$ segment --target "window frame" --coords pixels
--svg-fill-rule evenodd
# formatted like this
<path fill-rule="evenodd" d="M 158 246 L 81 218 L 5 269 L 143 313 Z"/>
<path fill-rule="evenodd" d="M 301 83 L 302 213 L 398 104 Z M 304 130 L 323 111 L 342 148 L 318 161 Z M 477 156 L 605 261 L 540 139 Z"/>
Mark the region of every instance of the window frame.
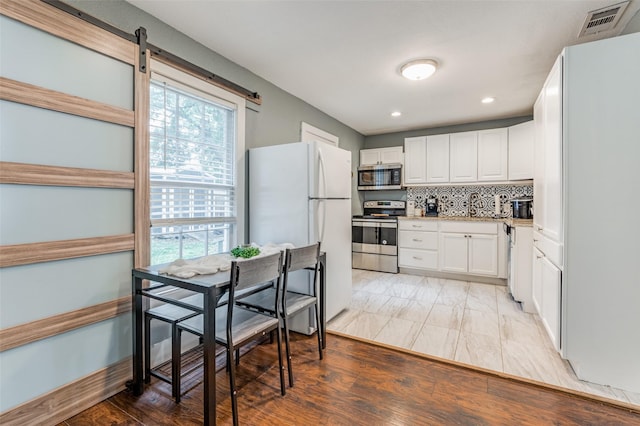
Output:
<path fill-rule="evenodd" d="M 175 88 L 235 110 L 236 120 L 235 119 L 236 134 L 234 174 L 235 190 L 235 242 L 241 245 L 245 240 L 245 196 L 246 192 L 245 175 L 246 152 L 245 145 L 246 100 L 242 97 L 219 87 L 189 73 L 154 59 L 151 59 L 150 64 L 151 71 L 149 83 L 149 89 L 152 81 L 164 83 Z M 152 186 L 150 175 L 151 169 L 150 161 L 147 163 L 149 190 Z M 149 233 L 149 239 L 146 244 L 149 249 L 149 255 L 151 259 L 151 233 Z M 151 207 L 149 203 L 149 223 L 151 226 Z M 150 146 L 146 154 L 150 160 Z"/>

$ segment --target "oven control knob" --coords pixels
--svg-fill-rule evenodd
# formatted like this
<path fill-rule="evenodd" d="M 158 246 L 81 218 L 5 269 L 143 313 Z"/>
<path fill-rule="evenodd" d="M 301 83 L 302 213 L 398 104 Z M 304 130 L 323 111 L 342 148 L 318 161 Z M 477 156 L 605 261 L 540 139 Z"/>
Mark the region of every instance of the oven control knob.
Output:
<path fill-rule="evenodd" d="M 385 245 L 387 244 L 387 240 L 382 240 L 382 244 Z"/>

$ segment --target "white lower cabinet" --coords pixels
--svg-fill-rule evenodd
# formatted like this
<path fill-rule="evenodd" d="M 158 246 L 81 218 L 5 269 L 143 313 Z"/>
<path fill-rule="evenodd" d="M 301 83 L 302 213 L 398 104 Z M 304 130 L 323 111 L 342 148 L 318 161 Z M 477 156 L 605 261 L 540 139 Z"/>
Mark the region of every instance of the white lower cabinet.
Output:
<path fill-rule="evenodd" d="M 398 263 L 400 267 L 434 270 L 438 270 L 438 222 L 434 221 L 403 219 L 399 221 L 399 235 L 398 240 L 399 250 Z"/>
<path fill-rule="evenodd" d="M 441 233 L 440 238 L 440 244 L 442 249 L 441 266 L 441 270 L 443 271 L 459 273 L 468 273 L 468 242 L 466 234 L 448 233 Z"/>
<path fill-rule="evenodd" d="M 398 263 L 400 267 L 496 277 L 499 277 L 499 247 L 498 222 L 474 222 L 447 220 L 399 219 L 398 227 L 399 231 L 398 244 L 399 250 Z"/>
<path fill-rule="evenodd" d="M 561 270 L 548 259 L 541 251 L 534 247 L 533 254 L 533 303 L 537 310 L 546 331 L 555 349 L 560 352 L 561 344 L 561 337 L 560 333 L 561 321 L 561 290 L 562 274 Z"/>
<path fill-rule="evenodd" d="M 447 233 L 443 232 L 440 236 L 441 254 L 441 270 L 447 272 L 466 273 L 478 275 L 498 276 L 498 235 Z"/>
<path fill-rule="evenodd" d="M 497 235 L 470 234 L 468 238 L 468 251 L 469 255 L 468 264 L 468 272 L 472 274 L 494 276 L 498 276 L 498 239 Z"/>

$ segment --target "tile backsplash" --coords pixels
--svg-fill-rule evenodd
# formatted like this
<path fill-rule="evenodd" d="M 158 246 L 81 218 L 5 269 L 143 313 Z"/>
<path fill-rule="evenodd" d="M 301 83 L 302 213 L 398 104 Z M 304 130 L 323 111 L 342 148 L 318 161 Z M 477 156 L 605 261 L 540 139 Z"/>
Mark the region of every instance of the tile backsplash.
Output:
<path fill-rule="evenodd" d="M 518 185 L 514 184 L 506 185 L 480 185 L 458 186 L 418 187 L 406 187 L 406 201 L 414 200 L 416 208 L 425 208 L 426 199 L 435 197 L 438 201 L 439 216 L 468 216 L 471 208 L 471 215 L 478 217 L 494 217 L 508 218 L 512 217 L 512 213 L 510 200 L 519 197 L 533 197 L 533 184 Z M 498 194 L 500 203 L 499 216 L 495 212 L 495 198 Z"/>

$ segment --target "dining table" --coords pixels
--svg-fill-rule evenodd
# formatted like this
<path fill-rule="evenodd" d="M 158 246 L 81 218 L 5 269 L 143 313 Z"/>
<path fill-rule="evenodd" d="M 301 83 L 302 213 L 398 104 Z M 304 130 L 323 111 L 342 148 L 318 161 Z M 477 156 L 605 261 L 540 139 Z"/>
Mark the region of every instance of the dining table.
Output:
<path fill-rule="evenodd" d="M 216 319 L 215 310 L 222 296 L 228 291 L 230 284 L 230 271 L 222 271 L 215 273 L 184 278 L 170 275 L 162 272 L 169 265 L 168 263 L 132 269 L 133 336 L 133 377 L 131 385 L 134 395 L 138 396 L 144 393 L 144 368 L 143 321 L 144 313 L 143 306 L 145 298 L 157 300 L 191 310 L 203 315 L 203 327 L 204 331 L 202 339 L 203 353 L 203 383 L 204 387 L 203 412 L 205 425 L 216 425 L 216 370 L 215 365 L 216 348 L 215 339 Z M 317 331 L 322 333 L 322 345 L 326 348 L 326 254 L 322 251 L 319 258 L 319 286 L 320 324 Z M 203 306 L 196 306 L 167 295 L 172 292 L 161 291 L 172 287 L 186 290 L 203 295 Z"/>

